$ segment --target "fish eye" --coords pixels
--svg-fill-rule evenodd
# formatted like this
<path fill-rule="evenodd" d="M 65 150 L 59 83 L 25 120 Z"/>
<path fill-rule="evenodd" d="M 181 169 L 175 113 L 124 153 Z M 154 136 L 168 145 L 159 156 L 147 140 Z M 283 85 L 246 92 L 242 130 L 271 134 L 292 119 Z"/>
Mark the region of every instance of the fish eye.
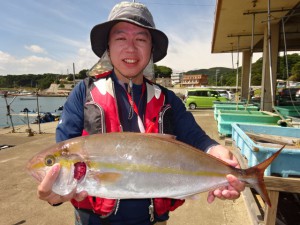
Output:
<path fill-rule="evenodd" d="M 44 160 L 44 162 L 46 166 L 50 166 L 54 165 L 55 161 L 56 161 L 54 156 L 52 155 L 47 155 Z"/>

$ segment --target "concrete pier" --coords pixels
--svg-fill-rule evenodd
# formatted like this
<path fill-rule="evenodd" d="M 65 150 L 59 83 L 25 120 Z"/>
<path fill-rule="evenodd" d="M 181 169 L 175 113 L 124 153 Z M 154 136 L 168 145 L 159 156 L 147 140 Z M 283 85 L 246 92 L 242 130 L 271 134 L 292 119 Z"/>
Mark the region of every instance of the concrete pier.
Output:
<path fill-rule="evenodd" d="M 0 145 L 13 145 L 14 147 L 5 148 L 0 150 L 0 176 L 1 180 L 0 185 L 0 225 L 19 225 L 23 224 L 34 225 L 74 225 L 74 215 L 72 207 L 70 203 L 65 203 L 58 207 L 52 207 L 47 203 L 38 199 L 36 195 L 37 182 L 30 176 L 26 172 L 25 167 L 28 160 L 36 153 L 48 146 L 55 143 L 55 130 L 57 122 L 41 124 L 41 133 L 37 125 L 30 125 L 34 135 L 30 137 L 26 131 L 27 126 L 20 126 L 16 127 L 16 132 L 12 134 L 10 128 L 0 129 Z M 170 214 L 170 219 L 167 225 L 246 225 L 251 224 L 244 201 L 243 196 L 234 202 L 217 200 L 211 204 L 206 203 L 207 193 L 201 193 L 193 199 L 188 199 L 184 205 Z M 209 136 L 224 144 L 224 140 L 219 140 L 216 122 L 213 117 L 213 110 L 195 110 L 193 113 L 196 120 Z"/>

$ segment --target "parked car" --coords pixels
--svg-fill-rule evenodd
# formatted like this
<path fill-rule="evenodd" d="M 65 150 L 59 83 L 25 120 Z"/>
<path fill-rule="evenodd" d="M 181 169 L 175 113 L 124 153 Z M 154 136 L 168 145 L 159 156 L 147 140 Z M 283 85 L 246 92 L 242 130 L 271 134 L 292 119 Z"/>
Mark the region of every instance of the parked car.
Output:
<path fill-rule="evenodd" d="M 292 82 L 294 83 L 290 83 L 289 85 L 291 88 L 300 87 L 300 82 Z"/>
<path fill-rule="evenodd" d="M 227 101 L 229 100 L 225 97 L 220 96 L 220 95 L 218 92 L 218 91 L 211 89 L 190 89 L 192 90 L 188 90 L 186 94 L 185 104 L 187 108 L 191 109 L 202 108 L 208 108 L 212 107 L 215 101 Z"/>
<path fill-rule="evenodd" d="M 221 96 L 225 97 L 230 100 L 234 100 L 235 96 L 236 95 L 232 92 L 227 90 L 218 90 L 218 91 L 220 95 Z"/>
<path fill-rule="evenodd" d="M 300 101 L 300 88 L 296 91 L 295 96 L 296 100 L 299 101 Z"/>
<path fill-rule="evenodd" d="M 289 101 L 296 100 L 296 98 L 299 98 L 299 94 L 300 88 L 286 88 L 282 89 L 279 93 L 279 99 L 285 101 Z"/>

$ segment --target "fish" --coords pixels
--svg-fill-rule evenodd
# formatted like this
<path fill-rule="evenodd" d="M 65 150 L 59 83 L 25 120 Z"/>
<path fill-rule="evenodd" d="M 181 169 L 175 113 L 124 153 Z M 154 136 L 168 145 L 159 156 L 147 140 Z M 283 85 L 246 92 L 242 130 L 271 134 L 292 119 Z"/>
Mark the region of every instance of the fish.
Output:
<path fill-rule="evenodd" d="M 27 171 L 40 183 L 55 163 L 60 163 L 61 170 L 51 190 L 60 195 L 67 195 L 76 188 L 76 192 L 86 191 L 92 196 L 96 196 L 111 199 L 165 198 L 184 199 L 194 196 L 200 193 L 216 189 L 216 188 L 228 185 L 226 175 L 231 174 L 255 189 L 266 203 L 272 206 L 263 179 L 264 171 L 281 152 L 284 146 L 263 162 L 247 169 L 236 168 L 221 160 L 196 148 L 177 140 L 173 135 L 151 134 L 128 132 L 115 132 L 78 137 L 57 143 L 36 154 L 28 161 Z"/>

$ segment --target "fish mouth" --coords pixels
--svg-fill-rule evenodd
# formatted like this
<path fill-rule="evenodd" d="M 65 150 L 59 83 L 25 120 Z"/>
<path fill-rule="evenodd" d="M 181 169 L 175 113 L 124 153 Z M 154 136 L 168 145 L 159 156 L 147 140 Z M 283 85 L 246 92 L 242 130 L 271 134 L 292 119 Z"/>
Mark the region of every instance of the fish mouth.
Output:
<path fill-rule="evenodd" d="M 34 168 L 34 164 L 32 160 L 27 163 L 26 168 L 27 173 L 37 180 L 37 181 L 41 182 L 45 176 L 46 175 L 46 171 L 40 169 Z"/>
<path fill-rule="evenodd" d="M 29 169 L 27 169 L 28 173 L 33 177 L 39 182 L 42 182 L 43 179 L 46 175 L 46 171 L 38 170 L 40 171 L 33 171 Z"/>

